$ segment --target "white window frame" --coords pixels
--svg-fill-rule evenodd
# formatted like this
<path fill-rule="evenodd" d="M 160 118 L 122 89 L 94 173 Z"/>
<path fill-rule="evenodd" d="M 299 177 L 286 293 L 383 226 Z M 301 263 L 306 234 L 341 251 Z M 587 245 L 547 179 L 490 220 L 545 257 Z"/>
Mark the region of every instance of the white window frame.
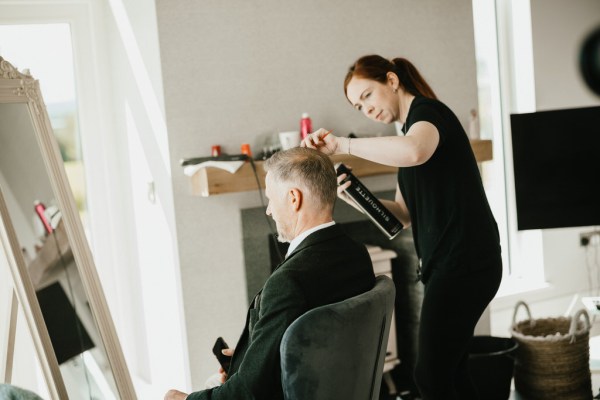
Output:
<path fill-rule="evenodd" d="M 506 297 L 513 294 L 546 288 L 550 285 L 545 282 L 542 235 L 540 230 L 518 232 L 517 226 L 510 124 L 510 114 L 534 111 L 536 106 L 533 67 L 533 52 L 532 48 L 530 6 L 529 0 L 487 0 L 485 7 L 494 7 L 495 21 L 485 21 L 496 26 L 494 30 L 497 57 L 494 61 L 496 68 L 489 73 L 493 77 L 491 98 L 493 113 L 493 121 L 494 165 L 488 167 L 484 164 L 482 170 L 485 182 L 486 173 L 493 177 L 494 185 L 502 185 L 503 191 L 497 186 L 492 191 L 496 196 L 504 195 L 505 213 L 505 230 L 500 222 L 505 270 L 503 281 L 497 297 Z M 482 7 L 481 0 L 473 0 L 474 7 Z"/>

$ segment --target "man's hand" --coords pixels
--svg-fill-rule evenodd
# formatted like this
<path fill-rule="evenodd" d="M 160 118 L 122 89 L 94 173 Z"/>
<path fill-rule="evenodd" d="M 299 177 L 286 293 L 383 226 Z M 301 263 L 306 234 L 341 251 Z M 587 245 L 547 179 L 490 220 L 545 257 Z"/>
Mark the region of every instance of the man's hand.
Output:
<path fill-rule="evenodd" d="M 184 400 L 187 398 L 188 394 L 179 391 L 174 389 L 170 389 L 165 395 L 164 400 Z"/>
<path fill-rule="evenodd" d="M 219 372 L 221 375 L 220 380 L 222 384 L 227 380 L 228 376 L 228 375 L 224 370 L 223 368 L 219 368 Z M 226 356 L 232 357 L 234 352 L 234 349 L 228 348 L 230 349 L 224 349 L 220 352 Z"/>

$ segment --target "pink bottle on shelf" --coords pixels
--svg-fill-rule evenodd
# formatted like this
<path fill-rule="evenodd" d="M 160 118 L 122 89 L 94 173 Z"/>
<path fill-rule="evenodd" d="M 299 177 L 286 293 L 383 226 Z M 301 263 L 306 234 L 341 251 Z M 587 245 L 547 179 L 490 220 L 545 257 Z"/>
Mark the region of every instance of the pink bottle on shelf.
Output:
<path fill-rule="evenodd" d="M 44 226 L 46 234 L 50 234 L 54 231 L 49 221 L 46 216 L 45 211 L 46 208 L 44 204 L 37 200 L 34 203 L 34 209 L 41 221 Z"/>
<path fill-rule="evenodd" d="M 309 113 L 303 113 L 302 116 L 300 123 L 300 134 L 302 139 L 304 139 L 308 134 L 312 133 L 312 122 L 308 114 Z"/>

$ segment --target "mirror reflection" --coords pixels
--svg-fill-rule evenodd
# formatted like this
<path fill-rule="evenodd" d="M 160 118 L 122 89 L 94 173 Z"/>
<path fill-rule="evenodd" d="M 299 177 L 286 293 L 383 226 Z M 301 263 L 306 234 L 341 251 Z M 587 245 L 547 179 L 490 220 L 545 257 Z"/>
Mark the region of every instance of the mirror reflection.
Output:
<path fill-rule="evenodd" d="M 101 338 L 92 314 L 71 248 L 70 240 L 66 233 L 40 149 L 27 103 L 0 103 L 0 186 L 33 284 L 69 396 L 73 399 L 118 399 L 116 386 Z"/>

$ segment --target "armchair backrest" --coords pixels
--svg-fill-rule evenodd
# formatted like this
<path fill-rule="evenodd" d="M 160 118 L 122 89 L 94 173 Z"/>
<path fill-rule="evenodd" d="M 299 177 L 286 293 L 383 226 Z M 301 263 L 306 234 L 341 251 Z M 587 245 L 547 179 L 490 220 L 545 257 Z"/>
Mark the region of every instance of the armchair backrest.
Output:
<path fill-rule="evenodd" d="M 346 300 L 313 309 L 296 319 L 287 329 L 283 337 L 280 348 L 283 392 L 286 400 L 330 400 L 334 399 L 355 400 L 374 400 L 378 399 L 395 297 L 395 286 L 390 278 L 382 275 L 377 277 L 375 287 L 367 292 Z"/>

